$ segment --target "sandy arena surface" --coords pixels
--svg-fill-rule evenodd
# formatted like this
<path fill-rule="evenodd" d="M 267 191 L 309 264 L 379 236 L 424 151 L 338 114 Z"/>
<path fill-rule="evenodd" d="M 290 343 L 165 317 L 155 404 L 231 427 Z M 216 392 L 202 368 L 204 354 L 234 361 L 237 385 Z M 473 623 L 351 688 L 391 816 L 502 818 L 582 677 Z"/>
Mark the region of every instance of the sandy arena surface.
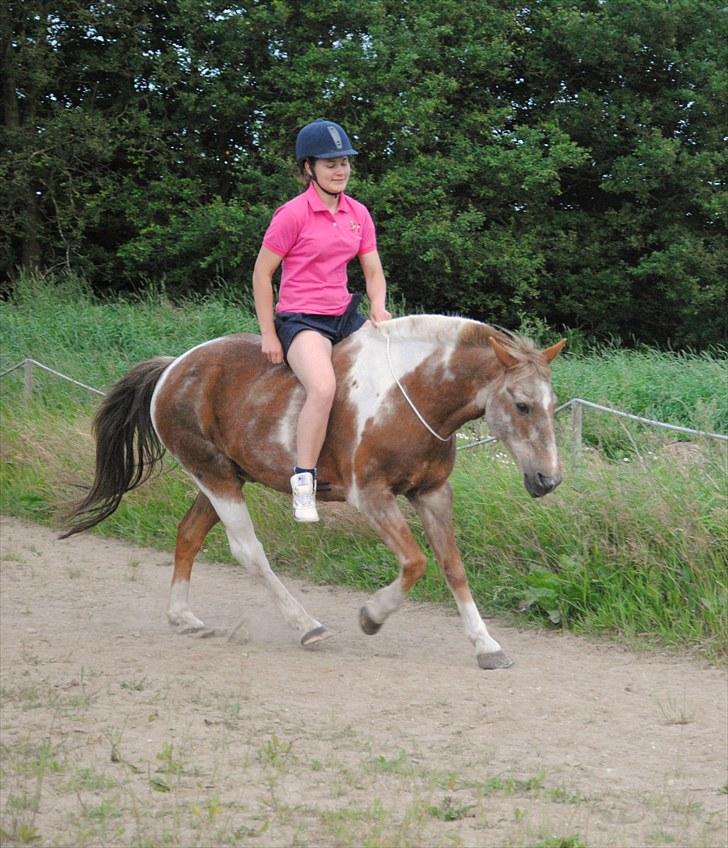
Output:
<path fill-rule="evenodd" d="M 728 845 L 726 780 L 728 717 L 726 672 L 694 656 L 631 652 L 619 646 L 556 633 L 519 630 L 491 620 L 488 627 L 516 664 L 506 671 L 480 671 L 453 609 L 409 602 L 374 638 L 361 634 L 356 621 L 364 595 L 283 577 L 288 587 L 337 635 L 314 649 L 301 649 L 261 586 L 240 567 L 198 562 L 192 580 L 192 610 L 219 632 L 206 638 L 175 634 L 165 620 L 172 555 L 86 534 L 62 542 L 48 529 L 5 517 L 0 521 L 2 843 L 48 845 L 163 845 L 542 846 L 630 848 Z M 245 626 L 229 636 L 243 616 Z"/>

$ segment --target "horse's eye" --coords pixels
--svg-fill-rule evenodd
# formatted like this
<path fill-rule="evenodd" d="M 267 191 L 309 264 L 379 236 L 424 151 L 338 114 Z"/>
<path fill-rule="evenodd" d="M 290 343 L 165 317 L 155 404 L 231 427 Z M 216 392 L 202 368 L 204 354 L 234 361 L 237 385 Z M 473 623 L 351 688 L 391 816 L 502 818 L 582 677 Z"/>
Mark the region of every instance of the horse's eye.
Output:
<path fill-rule="evenodd" d="M 524 415 L 528 415 L 530 411 L 530 407 L 528 404 L 521 402 L 516 403 L 516 408 L 519 414 Z"/>

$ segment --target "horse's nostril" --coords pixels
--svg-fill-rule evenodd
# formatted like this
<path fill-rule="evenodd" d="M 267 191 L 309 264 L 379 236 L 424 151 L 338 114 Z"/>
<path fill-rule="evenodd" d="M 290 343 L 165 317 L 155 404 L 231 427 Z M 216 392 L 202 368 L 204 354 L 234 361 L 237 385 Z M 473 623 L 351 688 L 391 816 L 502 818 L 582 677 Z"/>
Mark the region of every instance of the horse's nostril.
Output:
<path fill-rule="evenodd" d="M 539 483 L 543 490 L 549 492 L 556 488 L 562 480 L 559 476 L 550 476 L 539 473 L 537 475 Z"/>

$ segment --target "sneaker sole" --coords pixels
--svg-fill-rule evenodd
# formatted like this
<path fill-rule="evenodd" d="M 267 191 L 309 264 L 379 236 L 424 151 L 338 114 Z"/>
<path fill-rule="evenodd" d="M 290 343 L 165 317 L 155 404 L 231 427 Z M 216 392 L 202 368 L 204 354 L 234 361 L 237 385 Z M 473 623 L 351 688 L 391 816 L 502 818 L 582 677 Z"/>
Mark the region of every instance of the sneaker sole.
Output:
<path fill-rule="evenodd" d="M 309 517 L 305 517 L 294 515 L 294 521 L 301 523 L 314 523 L 319 522 L 319 515 Z"/>

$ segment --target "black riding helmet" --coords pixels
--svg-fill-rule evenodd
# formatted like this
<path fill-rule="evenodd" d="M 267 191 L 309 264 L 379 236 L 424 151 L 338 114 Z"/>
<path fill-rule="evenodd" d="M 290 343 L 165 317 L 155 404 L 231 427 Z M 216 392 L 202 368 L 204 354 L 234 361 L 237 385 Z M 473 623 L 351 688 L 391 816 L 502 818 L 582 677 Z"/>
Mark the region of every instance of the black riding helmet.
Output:
<path fill-rule="evenodd" d="M 358 151 L 354 149 L 345 130 L 338 123 L 320 118 L 302 128 L 298 133 L 295 150 L 296 159 L 304 171 L 304 162 L 308 162 L 311 169 L 312 178 L 319 188 L 327 194 L 337 197 L 339 193 L 329 192 L 322 188 L 316 179 L 314 166 L 317 159 L 329 159 L 359 155 Z"/>
<path fill-rule="evenodd" d="M 346 132 L 338 123 L 320 118 L 305 126 L 299 131 L 296 141 L 296 159 L 300 162 L 313 158 L 320 158 L 327 159 L 357 155 L 358 151 L 353 148 Z"/>

